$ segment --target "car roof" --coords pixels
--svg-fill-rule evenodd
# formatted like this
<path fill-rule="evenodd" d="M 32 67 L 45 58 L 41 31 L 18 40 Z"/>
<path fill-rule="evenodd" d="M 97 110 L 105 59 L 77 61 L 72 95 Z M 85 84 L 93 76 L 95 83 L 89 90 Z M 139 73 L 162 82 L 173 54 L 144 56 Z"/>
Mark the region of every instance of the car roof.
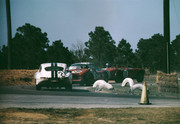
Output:
<path fill-rule="evenodd" d="M 75 63 L 71 65 L 82 64 L 94 64 L 90 62 L 78 62 L 80 63 Z"/>

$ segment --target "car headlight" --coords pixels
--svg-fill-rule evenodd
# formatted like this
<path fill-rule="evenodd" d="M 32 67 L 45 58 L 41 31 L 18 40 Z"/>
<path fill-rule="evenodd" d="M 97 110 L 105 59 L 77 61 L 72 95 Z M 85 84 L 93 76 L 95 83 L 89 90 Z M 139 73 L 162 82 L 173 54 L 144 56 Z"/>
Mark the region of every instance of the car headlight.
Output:
<path fill-rule="evenodd" d="M 76 70 L 72 71 L 72 73 L 81 73 L 83 71 L 79 70 Z"/>

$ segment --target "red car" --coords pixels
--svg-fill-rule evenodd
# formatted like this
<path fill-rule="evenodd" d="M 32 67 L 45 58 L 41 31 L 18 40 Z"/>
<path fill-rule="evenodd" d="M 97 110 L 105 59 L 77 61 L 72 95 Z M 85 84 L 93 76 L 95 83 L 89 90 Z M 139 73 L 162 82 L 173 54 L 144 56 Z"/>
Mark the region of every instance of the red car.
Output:
<path fill-rule="evenodd" d="M 117 68 L 105 68 L 103 69 L 109 72 L 109 80 L 114 80 L 119 83 L 121 83 L 124 79 L 128 77 L 134 79 L 135 79 L 139 82 L 142 82 L 144 78 L 145 70 L 141 68 L 130 68 L 121 67 Z"/>
<path fill-rule="evenodd" d="M 72 83 L 76 83 L 82 85 L 86 84 L 87 85 L 92 85 L 95 81 L 99 79 L 104 79 L 102 80 L 108 81 L 108 72 L 105 70 L 100 69 L 95 66 L 95 64 L 88 62 L 82 62 L 78 63 L 72 64 L 69 68 L 70 73 L 71 71 L 72 77 Z"/>

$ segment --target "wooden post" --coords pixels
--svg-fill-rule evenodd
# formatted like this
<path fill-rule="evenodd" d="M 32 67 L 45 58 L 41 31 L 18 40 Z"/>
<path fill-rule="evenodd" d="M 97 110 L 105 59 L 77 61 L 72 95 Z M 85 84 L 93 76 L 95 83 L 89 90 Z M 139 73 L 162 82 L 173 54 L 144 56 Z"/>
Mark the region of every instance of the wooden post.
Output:
<path fill-rule="evenodd" d="M 170 18 L 169 13 L 169 0 L 164 0 L 164 36 L 166 44 L 166 67 L 165 71 L 166 69 L 166 73 L 170 73 L 170 20 L 169 16 Z"/>
<path fill-rule="evenodd" d="M 11 52 L 12 54 L 11 49 L 11 41 L 12 37 L 11 28 L 11 20 L 10 5 L 10 0 L 6 0 L 6 8 L 7 22 L 7 30 L 8 44 L 8 69 L 11 69 Z"/>

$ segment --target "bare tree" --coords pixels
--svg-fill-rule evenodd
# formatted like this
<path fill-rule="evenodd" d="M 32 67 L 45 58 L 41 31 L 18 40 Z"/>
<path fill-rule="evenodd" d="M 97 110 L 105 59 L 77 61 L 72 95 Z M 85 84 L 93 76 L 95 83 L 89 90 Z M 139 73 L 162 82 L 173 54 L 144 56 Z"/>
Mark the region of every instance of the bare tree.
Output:
<path fill-rule="evenodd" d="M 81 62 L 86 60 L 85 57 L 85 51 L 84 53 L 85 46 L 83 42 L 79 41 L 78 41 L 74 44 L 73 42 L 71 50 L 76 58 L 77 60 L 75 61 Z"/>

